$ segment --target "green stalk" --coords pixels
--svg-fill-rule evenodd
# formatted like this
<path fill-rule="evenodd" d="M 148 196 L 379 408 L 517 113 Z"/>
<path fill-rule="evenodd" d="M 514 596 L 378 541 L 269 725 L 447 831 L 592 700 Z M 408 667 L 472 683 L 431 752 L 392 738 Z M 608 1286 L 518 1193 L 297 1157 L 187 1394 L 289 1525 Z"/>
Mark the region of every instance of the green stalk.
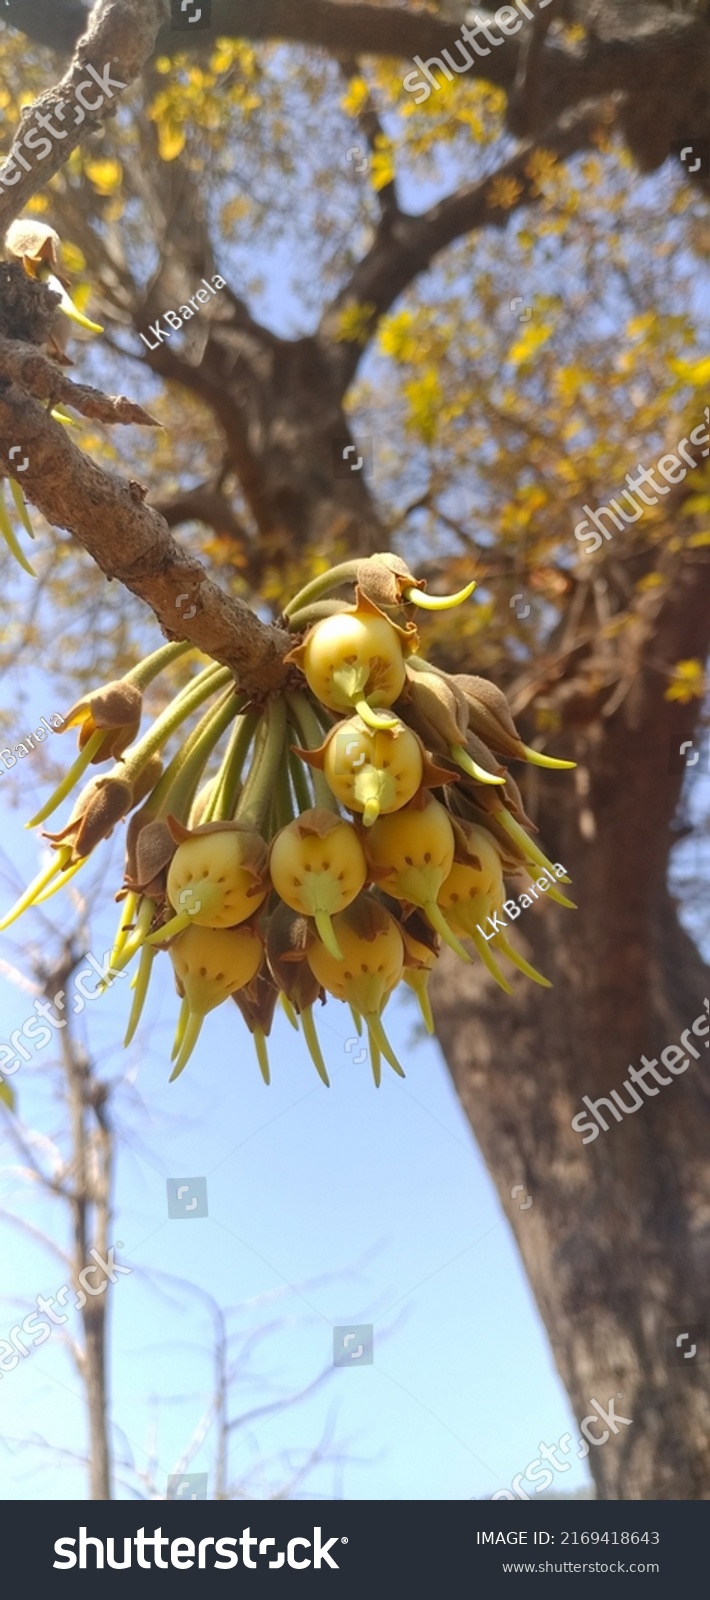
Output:
<path fill-rule="evenodd" d="M 493 941 L 497 949 L 504 953 L 508 958 L 523 974 L 542 987 L 551 988 L 553 984 L 548 980 L 526 961 L 524 957 L 519 953 L 507 938 L 505 934 L 499 933 Z"/>
<path fill-rule="evenodd" d="M 305 694 L 301 691 L 295 691 L 286 695 L 286 701 L 293 721 L 298 731 L 301 747 L 305 749 L 318 749 L 322 741 L 321 730 L 316 716 Z M 331 811 L 340 817 L 340 809 L 323 773 L 315 768 L 310 768 L 310 776 L 313 786 L 317 806 Z"/>
<path fill-rule="evenodd" d="M 180 748 L 172 758 L 155 787 L 142 807 L 142 814 L 147 819 L 160 815 L 169 809 L 168 803 L 173 790 L 184 771 L 192 759 L 196 745 L 209 724 L 214 714 L 214 708 L 210 708 L 191 731 Z M 197 772 L 196 782 L 202 769 Z"/>
<path fill-rule="evenodd" d="M 290 750 L 289 755 L 289 768 L 299 813 L 312 808 L 312 798 L 309 793 L 305 766 L 300 759 Z"/>
<path fill-rule="evenodd" d="M 207 668 L 191 685 L 178 696 L 156 721 L 153 726 L 135 746 L 121 757 L 125 776 L 132 782 L 152 755 L 160 752 L 167 741 L 196 709 L 220 690 L 233 678 L 230 669 L 225 667 Z"/>
<path fill-rule="evenodd" d="M 366 1018 L 370 1038 L 374 1038 L 381 1052 L 398 1075 L 404 1078 L 405 1074 L 389 1042 L 379 1015 L 375 1013 L 369 1013 Z"/>
<path fill-rule="evenodd" d="M 123 1043 L 124 1048 L 128 1048 L 133 1039 L 141 1017 L 147 994 L 151 973 L 152 966 L 156 952 L 146 945 L 142 950 L 140 960 L 132 1006 Z"/>
<path fill-rule="evenodd" d="M 236 811 L 236 819 L 251 826 L 258 832 L 262 832 L 268 815 L 280 767 L 286 763 L 286 707 L 282 696 L 272 696 L 268 702 L 257 733 L 253 759 Z"/>
<path fill-rule="evenodd" d="M 8 481 L 11 493 L 17 513 L 24 527 L 30 538 L 34 540 L 35 536 L 34 530 L 28 512 L 23 494 L 19 484 L 14 478 L 9 478 Z"/>
<path fill-rule="evenodd" d="M 266 1038 L 263 1030 L 259 1025 L 255 1025 L 253 1032 L 253 1037 L 259 1066 L 262 1077 L 266 1085 L 269 1086 L 271 1081 Z"/>
<path fill-rule="evenodd" d="M 24 554 L 13 530 L 8 514 L 4 497 L 3 483 L 0 479 L 0 533 L 4 538 L 12 554 L 23 569 L 32 577 L 37 576 Z"/>
<path fill-rule="evenodd" d="M 91 762 L 93 757 L 99 750 L 106 736 L 106 729 L 97 729 L 77 757 L 67 773 L 45 803 L 35 815 L 25 826 L 30 830 L 49 818 L 69 793 Z"/>
<path fill-rule="evenodd" d="M 237 718 L 214 786 L 213 794 L 204 816 L 204 822 L 232 819 L 237 799 L 242 771 L 258 724 L 259 714 L 252 711 Z"/>
<path fill-rule="evenodd" d="M 318 1039 L 314 1020 L 312 1007 L 306 1007 L 300 1014 L 305 1040 L 312 1060 L 320 1077 L 326 1086 L 330 1088 L 330 1082 Z"/>
<path fill-rule="evenodd" d="M 173 662 L 195 648 L 188 642 L 179 641 L 162 646 L 141 661 L 125 675 L 124 680 L 143 691 L 161 673 Z"/>
<path fill-rule="evenodd" d="M 170 810 L 179 820 L 183 820 L 189 810 L 206 763 L 215 746 L 240 709 L 240 699 L 232 688 L 219 701 L 202 720 L 196 732 L 197 736 L 188 756 L 184 758 L 169 791 Z"/>
<path fill-rule="evenodd" d="M 343 602 L 332 600 L 322 600 L 298 609 L 288 615 L 289 629 L 295 632 L 301 632 L 312 626 L 317 622 L 334 615 L 340 614 L 343 609 Z"/>
<path fill-rule="evenodd" d="M 298 1019 L 296 1011 L 288 998 L 284 992 L 280 990 L 280 999 L 283 1010 L 293 1028 L 298 1032 Z"/>
<path fill-rule="evenodd" d="M 184 1032 L 180 1049 L 176 1059 L 174 1067 L 168 1082 L 174 1082 L 184 1069 L 197 1043 L 204 1020 L 204 1013 L 192 1012 L 189 1016 Z"/>
<path fill-rule="evenodd" d="M 355 582 L 360 560 L 351 561 L 337 565 L 313 580 L 295 595 L 282 614 L 290 620 L 294 613 L 347 582 Z"/>
<path fill-rule="evenodd" d="M 62 845 L 52 856 L 51 860 L 37 875 L 11 909 L 0 922 L 0 932 L 4 931 L 27 909 L 33 904 L 57 875 L 62 875 L 72 855 L 71 845 Z M 60 883 L 53 886 L 58 889 Z"/>
<path fill-rule="evenodd" d="M 488 942 L 477 929 L 472 938 L 479 956 L 496 982 L 508 995 L 512 995 L 512 989 L 506 978 L 502 974 L 490 950 Z"/>
<path fill-rule="evenodd" d="M 279 766 L 273 800 L 273 807 L 274 831 L 278 831 L 282 828 L 288 826 L 294 819 L 294 802 L 289 777 L 289 765 L 285 760 Z"/>
<path fill-rule="evenodd" d="M 368 1040 L 370 1053 L 371 1065 L 375 1086 L 379 1088 L 381 1085 L 381 1058 L 379 1045 L 370 1026 L 368 1025 Z"/>

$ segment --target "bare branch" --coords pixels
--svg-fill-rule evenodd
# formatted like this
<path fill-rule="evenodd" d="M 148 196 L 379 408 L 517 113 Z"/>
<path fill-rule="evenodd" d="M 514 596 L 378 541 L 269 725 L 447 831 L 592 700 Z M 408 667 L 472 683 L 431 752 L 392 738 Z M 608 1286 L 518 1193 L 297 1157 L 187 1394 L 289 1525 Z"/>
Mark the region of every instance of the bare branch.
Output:
<path fill-rule="evenodd" d="M 449 194 L 420 216 L 401 213 L 394 219 L 383 217 L 371 247 L 323 315 L 319 330 L 319 341 L 330 350 L 330 361 L 344 390 L 351 381 L 366 346 L 362 340 L 345 342 L 338 337 L 343 309 L 354 303 L 372 308 L 368 326 L 368 339 L 373 335 L 378 322 L 404 290 L 420 275 L 440 252 L 460 238 L 482 227 L 505 228 L 515 211 L 542 198 L 531 168 L 531 157 L 541 149 L 563 158 L 589 147 L 600 124 L 614 115 L 612 105 L 596 103 L 583 106 L 575 116 L 567 114 L 549 127 L 542 138 L 527 140 L 512 157 L 490 174 Z M 502 205 L 496 193 L 502 180 L 512 180 L 518 186 L 514 199 Z"/>
<path fill-rule="evenodd" d="M 232 669 L 245 692 L 263 696 L 284 680 L 283 657 L 294 641 L 284 631 L 264 625 L 243 602 L 227 596 L 208 577 L 201 563 L 178 546 L 163 518 L 145 502 L 145 488 L 105 471 L 80 451 L 60 424 L 15 383 L 0 393 L 0 458 L 8 459 L 10 449 L 21 440 L 29 461 L 23 476 L 23 491 L 53 526 L 69 530 L 109 579 L 116 579 L 152 608 L 167 638 L 186 640 Z"/>
<path fill-rule="evenodd" d="M 0 377 L 17 382 L 36 398 L 70 406 L 86 418 L 105 423 L 136 424 L 157 427 L 161 425 L 142 406 L 122 396 L 110 397 L 95 388 L 72 382 L 58 365 L 34 347 L 18 340 L 2 340 L 0 344 Z"/>
<path fill-rule="evenodd" d="M 9 154 L 0 171 L 0 234 L 4 234 L 11 221 L 21 213 L 30 197 L 60 169 L 83 138 L 115 111 L 121 91 L 138 77 L 153 48 L 159 26 L 167 17 L 167 0 L 98 0 L 67 72 L 56 86 L 44 92 L 22 118 Z M 72 126 L 65 128 L 63 119 L 68 108 L 73 114 Z M 53 141 L 46 138 L 48 117 L 55 135 Z M 37 158 L 36 151 L 49 143 L 50 149 Z M 106 85 L 106 94 L 98 90 L 99 81 Z M 34 137 L 28 145 L 30 131 Z M 52 118 L 59 122 L 58 131 Z"/>

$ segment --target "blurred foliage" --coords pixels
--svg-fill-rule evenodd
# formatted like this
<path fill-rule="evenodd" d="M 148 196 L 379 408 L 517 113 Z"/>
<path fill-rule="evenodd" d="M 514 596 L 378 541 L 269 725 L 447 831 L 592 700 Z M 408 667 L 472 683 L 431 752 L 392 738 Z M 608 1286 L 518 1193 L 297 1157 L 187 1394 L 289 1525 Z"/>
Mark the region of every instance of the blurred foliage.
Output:
<path fill-rule="evenodd" d="M 456 588 L 473 572 L 480 586 L 466 612 L 436 620 L 441 651 L 472 644 L 476 669 L 506 677 L 545 651 L 576 586 L 609 552 L 588 557 L 572 537 L 584 505 L 601 506 L 623 487 L 626 473 L 652 464 L 703 420 L 710 366 L 707 357 L 708 298 L 702 277 L 709 239 L 706 203 L 669 163 L 651 179 L 640 180 L 620 142 L 602 129 L 594 150 L 565 164 L 540 147 L 527 163 L 537 203 L 519 206 L 519 183 L 500 175 L 492 198 L 510 213 L 506 226 L 485 227 L 446 250 L 395 305 L 368 346 L 370 306 L 352 300 L 339 314 L 337 338 L 360 345 L 364 356 L 347 401 L 353 433 L 377 444 L 374 488 L 391 547 L 441 570 L 443 587 Z M 406 63 L 367 61 L 345 85 L 339 65 L 317 51 L 219 40 L 200 57 L 158 58 L 103 131 L 87 140 L 31 204 L 61 232 L 78 302 L 107 325 L 104 340 L 73 345 L 78 375 L 147 403 L 165 427 L 154 435 L 78 424 L 75 439 L 106 467 L 140 478 L 157 502 L 220 475 L 225 449 L 214 415 L 179 384 L 160 385 L 146 367 L 140 339 L 147 291 L 187 195 L 204 211 L 216 266 L 250 310 L 285 338 L 310 332 L 372 241 L 383 189 L 396 177 L 400 205 L 415 213 L 456 188 L 494 173 L 516 148 L 503 126 L 502 91 L 463 76 L 418 106 L 401 88 Z M 22 703 L 22 668 L 62 621 L 62 654 L 43 661 L 64 696 L 117 673 L 157 641 L 155 625 L 132 598 L 108 585 L 69 538 L 44 528 L 38 542 L 38 589 L 2 569 L 14 605 L 0 642 L 0 663 L 7 676 L 2 726 L 15 725 Z M 626 586 L 627 606 L 598 624 L 612 637 L 633 624 L 635 599 L 665 590 L 668 555 L 709 542 L 710 471 L 705 464 L 689 478 L 681 515 L 675 492 L 613 540 L 613 558 Z M 258 535 L 233 471 L 220 484 L 245 529 L 245 541 L 222 529 L 189 523 L 178 530 L 234 591 L 276 616 L 287 593 L 348 551 L 283 550 L 260 561 L 258 593 L 249 579 Z M 8 128 L 19 119 L 20 107 L 59 75 L 51 54 L 6 30 L 0 38 L 1 107 Z M 376 106 L 380 127 L 366 174 L 356 172 L 346 154 L 363 136 L 358 116 Z M 703 693 L 700 663 L 668 663 L 669 697 Z M 521 591 L 532 609 L 519 620 L 509 602 Z M 176 334 L 169 348 L 181 356 L 186 335 Z M 189 206 L 179 225 L 189 235 Z"/>

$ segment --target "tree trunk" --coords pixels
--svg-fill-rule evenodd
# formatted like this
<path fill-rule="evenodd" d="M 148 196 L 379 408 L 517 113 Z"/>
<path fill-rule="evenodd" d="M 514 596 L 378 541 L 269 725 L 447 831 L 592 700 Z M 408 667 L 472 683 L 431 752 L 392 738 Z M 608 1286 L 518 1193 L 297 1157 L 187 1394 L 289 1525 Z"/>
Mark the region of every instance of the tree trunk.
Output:
<path fill-rule="evenodd" d="M 83 1370 L 89 1428 L 89 1492 L 91 1500 L 111 1500 L 111 1469 L 108 1439 L 108 1404 L 106 1362 L 107 1306 L 105 1296 L 87 1301 L 83 1314 L 84 1341 Z"/>
<path fill-rule="evenodd" d="M 592 1398 L 633 1420 L 601 1445 L 605 1423 L 590 1429 L 601 1441 L 588 1457 L 600 1499 L 710 1499 L 710 1378 L 706 1340 L 689 1359 L 692 1337 L 676 1348 L 677 1334 L 710 1323 L 710 1062 L 706 1040 L 690 1034 L 698 1059 L 683 1046 L 691 1065 L 677 1080 L 659 1063 L 663 1087 L 647 1072 L 651 1095 L 631 1115 L 600 1108 L 609 1130 L 574 1132 L 570 1120 L 591 1100 L 617 1089 L 627 1107 L 634 1105 L 627 1072 L 679 1041 L 710 996 L 708 972 L 680 924 L 666 886 L 672 817 L 682 779 L 669 773 L 668 754 L 679 710 L 663 698 L 664 678 L 652 667 L 641 668 L 620 710 L 584 738 L 579 801 L 574 804 L 561 774 L 544 774 L 539 819 L 543 848 L 572 876 L 576 913 L 551 904 L 522 911 L 511 937 L 555 986 L 546 991 L 516 975 L 513 997 L 507 1000 L 481 967 L 465 968 L 447 955 L 430 985 L 437 1032 L 456 1085 L 512 1226 L 564 1382 L 579 1422 L 593 1411 Z M 689 571 L 657 634 L 656 659 L 691 655 L 708 625 L 707 569 Z M 534 1204 L 524 1211 L 510 1191 L 523 1183 Z M 559 752 L 580 758 L 580 747 Z"/>

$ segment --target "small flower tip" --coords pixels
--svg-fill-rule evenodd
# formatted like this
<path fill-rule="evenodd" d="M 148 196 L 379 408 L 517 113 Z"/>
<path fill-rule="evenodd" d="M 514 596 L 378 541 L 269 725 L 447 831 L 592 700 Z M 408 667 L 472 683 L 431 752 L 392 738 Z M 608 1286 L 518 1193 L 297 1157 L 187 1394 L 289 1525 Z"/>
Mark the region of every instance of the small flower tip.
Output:
<path fill-rule="evenodd" d="M 524 745 L 525 757 L 530 764 L 543 768 L 554 770 L 568 770 L 576 768 L 577 762 L 551 757 Z"/>
<path fill-rule="evenodd" d="M 406 601 L 420 607 L 422 609 L 434 612 L 454 608 L 468 599 L 476 587 L 476 583 L 472 582 L 453 595 L 445 596 L 430 595 L 414 587 L 402 589 L 403 596 Z"/>

